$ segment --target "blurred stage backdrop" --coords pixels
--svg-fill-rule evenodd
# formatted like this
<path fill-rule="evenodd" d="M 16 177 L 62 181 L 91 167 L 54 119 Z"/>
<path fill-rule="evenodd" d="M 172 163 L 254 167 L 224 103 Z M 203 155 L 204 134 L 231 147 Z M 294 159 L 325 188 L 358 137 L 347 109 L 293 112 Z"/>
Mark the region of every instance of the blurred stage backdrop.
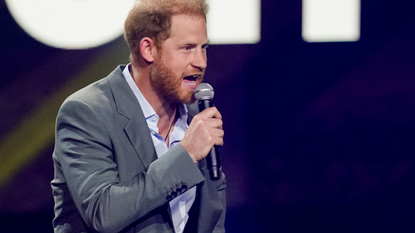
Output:
<path fill-rule="evenodd" d="M 413 2 L 409 0 L 395 1 L 362 0 L 361 36 L 358 42 L 306 43 L 301 36 L 302 0 L 262 0 L 261 5 L 261 40 L 254 44 L 211 45 L 208 50 L 208 68 L 205 79 L 215 88 L 215 105 L 221 110 L 224 120 L 225 144 L 221 149 L 223 166 L 228 182 L 228 199 L 227 232 L 415 232 L 415 39 Z M 74 91 L 108 74 L 117 64 L 128 62 L 128 51 L 121 37 L 102 46 L 88 49 L 67 50 L 50 47 L 35 40 L 19 27 L 11 15 L 4 1 L 0 1 L 0 232 L 52 232 L 53 202 L 49 181 L 53 180 L 52 154 L 54 142 L 54 123 L 57 111 L 64 98 Z"/>

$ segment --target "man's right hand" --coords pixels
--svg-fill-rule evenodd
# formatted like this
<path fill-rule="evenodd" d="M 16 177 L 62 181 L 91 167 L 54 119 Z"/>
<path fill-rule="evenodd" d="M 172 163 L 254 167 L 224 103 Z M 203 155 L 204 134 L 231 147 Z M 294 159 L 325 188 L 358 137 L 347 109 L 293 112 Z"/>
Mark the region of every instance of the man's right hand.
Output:
<path fill-rule="evenodd" d="M 188 129 L 185 134 L 184 138 L 180 142 L 181 144 L 189 154 L 195 163 L 205 158 L 213 147 L 214 145 L 221 146 L 223 145 L 223 140 L 224 132 L 222 128 L 223 124 L 222 117 L 220 113 L 215 106 L 210 108 L 206 109 L 195 116 L 190 124 Z"/>

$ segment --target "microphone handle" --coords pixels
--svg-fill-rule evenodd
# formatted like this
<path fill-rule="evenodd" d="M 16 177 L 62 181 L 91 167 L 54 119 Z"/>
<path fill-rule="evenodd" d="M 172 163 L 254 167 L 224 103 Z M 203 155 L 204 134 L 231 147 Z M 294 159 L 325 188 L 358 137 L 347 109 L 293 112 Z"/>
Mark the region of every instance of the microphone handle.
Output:
<path fill-rule="evenodd" d="M 208 168 L 211 180 L 218 180 L 220 177 L 220 170 L 221 164 L 220 159 L 219 150 L 218 146 L 215 145 L 211 150 L 207 156 L 206 159 L 207 164 L 207 168 Z M 214 106 L 212 100 L 208 99 L 203 99 L 205 100 L 201 100 L 198 102 L 199 112 L 203 111 L 203 110 Z"/>

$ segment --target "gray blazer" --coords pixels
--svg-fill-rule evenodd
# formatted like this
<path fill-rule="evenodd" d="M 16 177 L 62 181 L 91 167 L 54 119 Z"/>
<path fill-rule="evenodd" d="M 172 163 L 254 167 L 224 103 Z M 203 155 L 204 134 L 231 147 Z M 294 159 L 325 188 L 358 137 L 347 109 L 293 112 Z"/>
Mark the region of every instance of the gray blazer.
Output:
<path fill-rule="evenodd" d="M 122 74 L 123 67 L 119 66 L 108 76 L 74 93 L 64 101 L 57 115 L 55 145 L 53 156 L 55 174 L 51 183 L 55 204 L 53 226 L 56 232 L 104 232 L 174 232 L 168 202 L 193 186 L 197 186 L 197 198 L 192 208 L 186 232 L 225 232 L 224 226 L 226 207 L 225 191 L 226 183 L 223 173 L 219 181 L 210 181 L 204 160 L 196 165 L 182 146 L 178 144 L 158 160 L 146 121 L 137 100 Z"/>

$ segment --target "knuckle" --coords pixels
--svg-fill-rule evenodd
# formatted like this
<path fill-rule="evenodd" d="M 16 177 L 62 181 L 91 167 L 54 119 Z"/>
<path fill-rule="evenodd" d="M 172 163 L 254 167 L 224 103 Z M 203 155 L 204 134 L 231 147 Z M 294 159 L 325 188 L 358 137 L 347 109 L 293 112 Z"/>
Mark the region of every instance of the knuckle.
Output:
<path fill-rule="evenodd" d="M 201 126 L 205 125 L 204 124 L 204 121 L 202 120 L 197 120 L 196 125 Z"/>

